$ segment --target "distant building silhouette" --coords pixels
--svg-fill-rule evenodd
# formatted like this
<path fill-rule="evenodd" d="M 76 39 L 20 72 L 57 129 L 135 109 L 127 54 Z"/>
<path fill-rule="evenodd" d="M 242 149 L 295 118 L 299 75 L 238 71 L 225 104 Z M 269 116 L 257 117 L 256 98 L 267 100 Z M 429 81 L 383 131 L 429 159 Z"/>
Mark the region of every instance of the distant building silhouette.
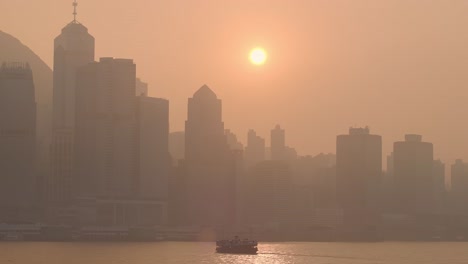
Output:
<path fill-rule="evenodd" d="M 447 199 L 447 194 L 445 180 L 445 165 L 442 161 L 438 160 L 434 160 L 433 165 L 433 175 L 432 175 L 434 187 L 433 186 L 434 198 L 434 206 L 435 212 L 440 213 L 442 213 L 446 211 Z"/>
<path fill-rule="evenodd" d="M 365 128 L 350 128 L 348 135 L 339 135 L 337 138 L 336 152 L 337 180 L 337 193 L 338 201 L 343 209 L 365 209 L 376 208 L 378 205 L 378 186 L 380 185 L 382 169 L 382 140 L 380 135 L 371 135 L 368 127 Z"/>
<path fill-rule="evenodd" d="M 50 177 L 47 181 L 47 196 L 50 203 L 55 204 L 67 203 L 71 201 L 73 166 L 74 140 L 76 89 L 76 76 L 78 68 L 94 61 L 95 49 L 95 38 L 88 33 L 88 29 L 74 19 L 74 20 L 64 27 L 60 35 L 55 38 L 54 43 L 53 108 L 53 113 L 52 124 L 53 124 L 51 153 L 52 171 Z"/>
<path fill-rule="evenodd" d="M 0 222 L 5 221 L 31 221 L 34 217 L 32 207 L 37 204 L 37 186 L 35 166 L 36 142 L 36 109 L 34 85 L 32 72 L 28 63 L 3 63 L 0 68 L 0 188 Z"/>
<path fill-rule="evenodd" d="M 407 213 L 425 213 L 432 212 L 434 208 L 434 191 L 433 168 L 434 164 L 433 157 L 433 147 L 432 143 L 422 142 L 422 136 L 418 135 L 405 135 L 405 141 L 394 143 L 394 162 L 395 198 L 400 212 Z"/>
<path fill-rule="evenodd" d="M 464 162 L 460 159 L 457 159 L 451 167 L 451 202 L 455 213 L 468 213 L 468 163 Z"/>
<path fill-rule="evenodd" d="M 84 197 L 105 197 L 109 198 L 124 197 L 132 197 L 136 194 L 137 188 L 136 183 L 138 171 L 137 125 L 136 114 L 135 85 L 136 67 L 132 60 L 125 59 L 101 58 L 99 62 L 89 64 L 79 70 L 77 79 L 76 108 L 75 164 L 75 172 L 73 184 L 77 196 Z"/>
<path fill-rule="evenodd" d="M 173 165 L 177 165 L 178 161 L 184 159 L 185 155 L 185 132 L 183 131 L 179 131 L 175 132 L 171 132 L 169 135 L 169 149 L 171 156 Z"/>
<path fill-rule="evenodd" d="M 167 201 L 168 197 L 169 181 L 169 174 L 171 163 L 169 151 L 169 101 L 161 98 L 153 98 L 142 95 L 137 97 L 138 145 L 139 172 L 138 173 L 138 197 L 155 199 Z"/>
<path fill-rule="evenodd" d="M 215 226 L 233 222 L 235 219 L 235 196 L 236 188 L 235 169 L 233 166 L 233 157 L 228 145 L 224 132 L 224 124 L 222 120 L 222 102 L 208 86 L 204 85 L 188 101 L 188 117 L 186 122 L 185 137 L 185 159 L 187 171 L 186 184 L 187 188 L 188 212 L 188 219 L 190 224 Z"/>
<path fill-rule="evenodd" d="M 291 220 L 291 207 L 294 206 L 293 201 L 293 187 L 292 172 L 289 165 L 285 161 L 272 160 L 261 162 L 255 165 L 250 169 L 248 177 L 249 182 L 248 197 L 245 207 L 247 211 L 245 217 L 248 225 L 256 225 L 266 227 L 273 226 L 278 228 Z"/>
<path fill-rule="evenodd" d="M 140 80 L 142 79 L 137 78 L 136 81 L 136 96 L 142 96 L 140 95 L 147 96 L 148 96 L 148 84 L 142 81 Z"/>
<path fill-rule="evenodd" d="M 246 165 L 248 168 L 260 162 L 265 160 L 265 139 L 257 135 L 255 131 L 251 129 L 248 133 L 247 145 L 245 149 L 245 156 L 244 154 Z"/>
<path fill-rule="evenodd" d="M 271 151 L 271 160 L 285 160 L 286 156 L 285 132 L 285 131 L 286 130 L 282 129 L 278 124 L 272 131 L 271 129 L 271 145 L 270 143 Z"/>
<path fill-rule="evenodd" d="M 236 135 L 228 129 L 225 129 L 225 133 L 226 139 L 230 149 L 232 150 L 236 150 L 243 151 L 244 147 L 242 143 L 239 141 L 238 140 Z"/>

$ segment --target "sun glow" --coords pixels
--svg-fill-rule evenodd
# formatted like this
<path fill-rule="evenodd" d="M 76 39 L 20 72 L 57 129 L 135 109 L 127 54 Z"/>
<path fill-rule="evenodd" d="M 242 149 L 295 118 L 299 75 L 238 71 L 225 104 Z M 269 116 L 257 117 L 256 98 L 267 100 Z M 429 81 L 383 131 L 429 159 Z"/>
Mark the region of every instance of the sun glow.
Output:
<path fill-rule="evenodd" d="M 251 63 L 252 63 L 256 65 L 262 65 L 266 62 L 267 56 L 267 55 L 264 49 L 260 48 L 255 48 L 250 52 L 250 56 L 249 56 Z"/>

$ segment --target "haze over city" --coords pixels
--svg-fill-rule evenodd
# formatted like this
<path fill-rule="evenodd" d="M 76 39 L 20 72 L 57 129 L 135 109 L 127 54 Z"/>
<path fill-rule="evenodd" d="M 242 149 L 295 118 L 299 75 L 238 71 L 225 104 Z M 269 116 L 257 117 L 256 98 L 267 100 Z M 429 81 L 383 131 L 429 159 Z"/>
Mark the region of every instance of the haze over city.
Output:
<path fill-rule="evenodd" d="M 168 1 L 0 0 L 0 243 L 0 263 L 215 263 L 382 263 L 465 263 L 468 258 L 468 127 L 464 120 L 468 96 L 468 30 L 468 1 L 396 0 L 392 1 L 298 0 L 174 0 Z"/>
<path fill-rule="evenodd" d="M 468 125 L 460 121 L 467 97 L 468 35 L 466 28 L 468 3 L 464 1 L 418 1 L 414 0 L 378 1 L 291 1 L 287 3 L 275 0 L 260 1 L 143 1 L 82 0 L 78 9 L 78 20 L 88 26 L 91 34 L 96 37 L 96 58 L 109 56 L 135 59 L 137 66 L 137 76 L 149 84 L 150 95 L 170 99 L 170 131 L 182 131 L 186 113 L 186 98 L 205 83 L 214 89 L 224 103 L 223 116 L 227 128 L 232 129 L 245 144 L 247 129 L 254 128 L 262 137 L 268 137 L 269 129 L 280 123 L 287 131 L 287 143 L 298 150 L 301 155 L 335 152 L 334 135 L 346 132 L 349 126 L 370 126 L 373 132 L 383 136 L 383 154 L 389 154 L 393 141 L 402 140 L 406 133 L 421 133 L 426 140 L 434 143 L 436 157 L 450 163 L 457 158 L 468 158 Z M 51 67 L 53 60 L 51 42 L 71 16 L 69 1 L 50 0 L 38 1 L 19 0 L 15 1 L 2 1 L 0 11 L 1 30 L 18 38 L 35 52 Z M 259 45 L 268 52 L 268 61 L 261 67 L 253 66 L 248 59 L 248 52 Z"/>

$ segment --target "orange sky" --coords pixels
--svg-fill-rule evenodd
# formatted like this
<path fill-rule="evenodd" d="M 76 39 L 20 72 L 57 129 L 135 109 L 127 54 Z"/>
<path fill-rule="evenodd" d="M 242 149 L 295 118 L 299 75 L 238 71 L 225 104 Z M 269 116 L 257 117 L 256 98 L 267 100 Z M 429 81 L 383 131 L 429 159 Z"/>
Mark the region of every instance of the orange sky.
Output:
<path fill-rule="evenodd" d="M 335 135 L 347 132 L 348 127 L 370 125 L 372 133 L 383 135 L 384 155 L 388 154 L 394 141 L 402 139 L 405 133 L 421 133 L 427 141 L 435 143 L 436 156 L 450 163 L 457 157 L 468 159 L 468 125 L 465 117 L 468 110 L 468 0 L 398 0 L 386 1 L 364 0 L 155 0 L 79 0 L 78 20 L 87 26 L 96 39 L 96 57 L 107 56 L 133 58 L 137 65 L 138 76 L 150 84 L 150 95 L 169 99 L 171 104 L 171 130 L 183 130 L 187 100 L 197 88 L 206 83 L 223 99 L 225 126 L 232 130 L 245 142 L 247 130 L 251 127 L 268 139 L 270 129 L 279 122 L 286 130 L 288 144 L 297 148 L 300 154 L 314 154 L 335 151 Z M 71 0 L 1 0 L 0 5 L 0 29 L 18 38 L 32 49 L 50 65 L 52 61 L 53 39 L 72 18 Z M 268 62 L 262 67 L 251 66 L 248 59 L 249 49 L 262 45 L 269 53 Z"/>

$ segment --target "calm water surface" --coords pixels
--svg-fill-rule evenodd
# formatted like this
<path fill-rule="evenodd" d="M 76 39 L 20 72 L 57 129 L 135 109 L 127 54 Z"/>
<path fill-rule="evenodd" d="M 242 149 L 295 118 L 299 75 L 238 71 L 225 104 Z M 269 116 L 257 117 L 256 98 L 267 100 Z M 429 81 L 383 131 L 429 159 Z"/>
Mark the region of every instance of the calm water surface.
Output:
<path fill-rule="evenodd" d="M 214 243 L 170 242 L 150 243 L 47 243 L 9 242 L 0 244 L 0 264 L 138 264 L 177 263 L 253 263 L 257 264 L 284 263 L 341 264 L 396 263 L 409 264 L 449 264 L 468 263 L 468 243 L 344 243 L 260 243 L 259 248 L 259 254 L 254 256 L 214 254 Z"/>

